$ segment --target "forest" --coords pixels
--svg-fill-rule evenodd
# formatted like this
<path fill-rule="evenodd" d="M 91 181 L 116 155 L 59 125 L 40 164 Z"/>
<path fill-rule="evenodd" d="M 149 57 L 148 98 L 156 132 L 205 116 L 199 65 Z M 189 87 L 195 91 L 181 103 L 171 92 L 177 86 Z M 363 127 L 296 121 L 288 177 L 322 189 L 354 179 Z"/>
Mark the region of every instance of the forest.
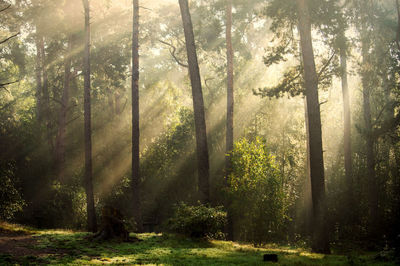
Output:
<path fill-rule="evenodd" d="M 400 0 L 4 0 L 0 1 L 0 264 L 68 264 L 79 265 L 92 263 L 172 265 L 256 265 L 264 260 L 277 261 L 285 265 L 394 265 L 400 262 Z"/>

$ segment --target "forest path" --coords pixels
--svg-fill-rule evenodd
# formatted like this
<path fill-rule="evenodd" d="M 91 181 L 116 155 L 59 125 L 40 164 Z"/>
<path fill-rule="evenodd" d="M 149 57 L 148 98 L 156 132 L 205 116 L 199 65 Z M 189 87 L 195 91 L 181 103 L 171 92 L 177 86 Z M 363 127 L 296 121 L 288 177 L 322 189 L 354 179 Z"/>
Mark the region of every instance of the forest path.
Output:
<path fill-rule="evenodd" d="M 39 263 L 44 259 L 41 259 L 50 256 L 62 256 L 68 252 L 62 249 L 41 247 L 39 242 L 34 234 L 28 231 L 22 230 L 16 230 L 12 229 L 10 230 L 0 227 L 0 264 L 7 264 L 18 263 L 22 264 L 31 263 Z"/>

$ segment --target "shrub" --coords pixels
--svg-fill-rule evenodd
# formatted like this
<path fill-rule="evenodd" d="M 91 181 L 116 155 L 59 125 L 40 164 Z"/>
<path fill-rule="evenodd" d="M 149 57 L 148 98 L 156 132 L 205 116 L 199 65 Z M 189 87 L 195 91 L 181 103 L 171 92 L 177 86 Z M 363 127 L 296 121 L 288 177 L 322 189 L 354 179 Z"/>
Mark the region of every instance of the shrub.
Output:
<path fill-rule="evenodd" d="M 256 138 L 253 142 L 243 139 L 235 143 L 233 151 L 230 155 L 232 164 L 232 172 L 228 179 L 229 186 L 228 193 L 231 203 L 231 209 L 234 220 L 235 227 L 235 231 L 239 233 L 239 237 L 243 240 L 259 244 L 279 238 L 279 234 L 283 231 L 284 221 L 286 217 L 286 202 L 282 179 L 276 166 L 274 158 L 269 152 L 264 141 L 260 138 Z"/>
<path fill-rule="evenodd" d="M 10 163 L 4 168 L 0 166 L 0 219 L 5 220 L 10 220 L 14 217 L 15 213 L 20 212 L 25 204 L 24 200 L 22 198 L 20 191 L 16 187 L 15 182 L 14 165 Z"/>
<path fill-rule="evenodd" d="M 184 203 L 179 203 L 175 208 L 173 217 L 169 219 L 167 223 L 168 229 L 172 232 L 196 238 L 210 237 L 211 238 L 219 238 L 223 237 L 223 233 L 222 233 L 226 223 L 226 212 L 222 211 L 222 207 L 216 207 L 214 208 L 203 205 L 193 206 L 189 206 Z"/>

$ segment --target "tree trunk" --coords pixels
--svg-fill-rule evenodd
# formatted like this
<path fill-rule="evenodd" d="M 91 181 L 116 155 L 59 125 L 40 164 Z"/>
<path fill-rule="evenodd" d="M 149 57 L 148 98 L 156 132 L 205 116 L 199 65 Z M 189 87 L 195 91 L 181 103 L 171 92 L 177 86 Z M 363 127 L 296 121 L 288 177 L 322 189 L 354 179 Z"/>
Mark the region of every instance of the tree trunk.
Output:
<path fill-rule="evenodd" d="M 370 100 L 371 90 L 371 74 L 370 70 L 371 66 L 369 51 L 370 46 L 369 41 L 369 37 L 367 33 L 367 11 L 365 6 L 363 5 L 361 10 L 362 14 L 361 21 L 361 43 L 362 47 L 361 51 L 362 59 L 362 71 L 361 75 L 363 91 L 363 111 L 365 127 L 366 155 L 367 164 L 368 202 L 370 211 L 369 224 L 369 233 L 372 238 L 377 237 L 378 219 L 378 195 L 375 169 L 374 140 L 372 128 Z"/>
<path fill-rule="evenodd" d="M 142 225 L 141 203 L 140 200 L 140 178 L 139 157 L 140 153 L 139 146 L 139 138 L 140 134 L 139 127 L 139 0 L 133 0 L 133 21 L 132 56 L 132 117 L 132 178 L 131 183 L 133 196 L 132 201 L 133 199 L 133 216 L 135 219 L 138 231 L 140 232 L 143 230 Z"/>
<path fill-rule="evenodd" d="M 83 0 L 84 9 L 85 13 L 85 38 L 84 61 L 84 129 L 85 151 L 85 186 L 86 194 L 87 210 L 87 214 L 88 222 L 87 220 L 88 231 L 95 232 L 97 231 L 97 226 L 94 202 L 94 196 L 92 178 L 92 152 L 91 129 L 91 105 L 90 92 L 91 88 L 90 79 L 90 11 L 89 4 L 88 0 Z"/>
<path fill-rule="evenodd" d="M 314 252 L 325 253 L 330 253 L 328 236 L 326 228 L 325 214 L 325 195 L 324 172 L 321 125 L 320 110 L 318 95 L 318 79 L 315 64 L 312 43 L 310 19 L 306 0 L 297 0 L 298 13 L 299 19 L 299 27 L 301 43 L 302 55 L 304 66 L 304 74 L 306 91 L 307 107 L 309 127 L 310 170 L 313 207 L 313 229 L 314 227 L 312 247 Z"/>
<path fill-rule="evenodd" d="M 72 39 L 70 36 L 68 39 L 68 47 L 66 53 L 64 57 L 64 86 L 62 94 L 61 103 L 58 122 L 58 131 L 56 141 L 56 168 L 58 179 L 62 185 L 65 183 L 65 150 L 66 142 L 65 144 L 66 132 L 66 122 L 67 114 L 69 99 L 70 83 L 71 77 L 71 61 L 72 43 Z"/>
<path fill-rule="evenodd" d="M 42 84 L 42 101 L 43 107 L 42 111 L 43 117 L 46 127 L 46 136 L 49 148 L 52 154 L 54 151 L 54 146 L 51 134 L 52 129 L 51 131 L 52 126 L 51 123 L 51 119 L 50 112 L 51 114 L 50 105 L 50 96 L 48 86 L 47 64 L 46 59 L 45 46 L 44 37 L 40 35 L 39 40 L 39 46 L 41 58 L 41 65 L 42 79 L 43 77 Z"/>
<path fill-rule="evenodd" d="M 351 121 L 350 98 L 348 85 L 347 74 L 347 57 L 345 39 L 343 35 L 343 43 L 340 49 L 340 62 L 342 70 L 341 76 L 342 94 L 343 98 L 344 130 L 344 155 L 345 175 L 346 179 L 347 201 L 347 205 L 349 206 L 349 210 L 348 214 L 351 222 L 351 218 L 353 211 L 350 207 L 354 205 L 353 194 L 353 177 L 352 162 L 351 139 Z"/>
<path fill-rule="evenodd" d="M 196 136 L 197 158 L 200 199 L 203 204 L 209 203 L 209 159 L 206 129 L 205 115 L 204 106 L 201 83 L 200 74 L 196 51 L 193 29 L 192 23 L 187 0 L 179 0 L 180 9 L 181 13 L 185 37 L 190 78 L 192 90 L 195 125 Z"/>
<path fill-rule="evenodd" d="M 226 13 L 226 38 L 227 60 L 227 104 L 226 139 L 226 154 L 230 154 L 233 149 L 233 140 L 234 136 L 233 129 L 234 103 L 234 94 L 233 65 L 233 58 L 232 35 L 232 0 L 227 0 Z M 232 214 L 230 210 L 230 203 L 228 198 L 227 207 L 227 218 L 228 222 L 227 227 L 227 234 L 228 240 L 234 241 L 233 219 Z M 231 173 L 231 160 L 230 156 L 226 156 L 226 178 L 228 178 Z"/>
<path fill-rule="evenodd" d="M 36 64 L 35 68 L 36 76 L 36 85 L 37 89 L 36 94 L 36 113 L 37 119 L 40 123 L 42 120 L 43 111 L 42 100 L 43 95 L 42 88 L 42 74 L 41 57 L 42 59 L 41 52 L 40 37 L 38 33 L 37 32 L 36 41 L 36 53 L 37 51 L 35 63 Z M 38 32 L 38 29 L 35 30 Z"/>
<path fill-rule="evenodd" d="M 305 210 L 304 212 L 305 231 L 307 235 L 311 236 L 312 234 L 312 208 L 313 210 L 312 203 L 311 186 L 310 163 L 310 157 L 309 134 L 309 124 L 308 120 L 307 101 L 305 96 L 304 100 L 305 118 L 306 140 L 306 154 L 307 158 L 306 163 L 306 180 L 304 186 L 304 206 Z"/>

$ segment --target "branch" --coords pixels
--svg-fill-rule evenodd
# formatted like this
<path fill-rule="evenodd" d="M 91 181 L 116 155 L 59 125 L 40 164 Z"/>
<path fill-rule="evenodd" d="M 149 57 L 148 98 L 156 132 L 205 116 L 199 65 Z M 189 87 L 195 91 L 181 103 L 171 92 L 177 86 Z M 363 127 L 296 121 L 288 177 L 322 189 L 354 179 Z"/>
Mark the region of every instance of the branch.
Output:
<path fill-rule="evenodd" d="M 140 6 L 138 7 L 146 10 L 153 11 L 154 12 L 152 9 L 142 6 Z"/>
<path fill-rule="evenodd" d="M 175 54 L 176 50 L 176 47 L 171 44 L 161 40 L 158 41 L 166 45 L 167 45 L 173 49 L 169 51 L 171 55 L 178 64 L 183 67 L 188 68 L 188 65 L 187 65 L 183 63 L 177 58 Z"/>
<path fill-rule="evenodd" d="M 10 8 L 11 6 L 11 4 L 8 5 L 8 6 L 0 10 L 0 12 L 2 12 Z"/>
<path fill-rule="evenodd" d="M 8 92 L 8 93 L 12 93 L 5 87 L 0 87 L 1 88 Z"/>
<path fill-rule="evenodd" d="M 0 82 L 0 88 L 4 87 L 5 86 L 19 82 L 19 80 L 16 80 L 16 81 L 4 83 L 2 85 Z"/>
<path fill-rule="evenodd" d="M 50 97 L 50 99 L 59 104 L 62 106 L 64 106 L 64 104 L 59 100 L 53 97 Z"/>
<path fill-rule="evenodd" d="M 6 42 L 12 38 L 13 38 L 20 34 L 20 32 L 17 33 L 1 41 L 0 40 L 0 44 L 2 44 Z"/>
<path fill-rule="evenodd" d="M 206 78 L 204 81 L 205 84 L 208 89 L 210 90 L 210 88 L 208 84 L 208 81 L 216 79 L 214 78 Z"/>
<path fill-rule="evenodd" d="M 320 106 L 328 102 L 328 100 L 326 100 L 319 103 Z"/>
<path fill-rule="evenodd" d="M 392 102 L 393 103 L 388 102 L 390 103 L 386 103 L 380 111 L 375 120 L 373 124 L 372 122 L 372 126 L 378 125 L 377 124 L 381 118 L 382 114 L 383 116 L 384 111 L 389 109 L 390 108 L 395 108 L 396 103 Z"/>
<path fill-rule="evenodd" d="M 127 105 L 128 99 L 125 99 L 125 102 L 123 107 L 121 111 L 119 112 L 122 113 L 123 113 L 125 109 L 125 108 Z"/>
<path fill-rule="evenodd" d="M 336 53 L 335 50 L 329 59 L 326 63 L 321 69 L 318 73 L 317 77 L 318 79 L 319 80 L 322 74 L 330 64 Z"/>

